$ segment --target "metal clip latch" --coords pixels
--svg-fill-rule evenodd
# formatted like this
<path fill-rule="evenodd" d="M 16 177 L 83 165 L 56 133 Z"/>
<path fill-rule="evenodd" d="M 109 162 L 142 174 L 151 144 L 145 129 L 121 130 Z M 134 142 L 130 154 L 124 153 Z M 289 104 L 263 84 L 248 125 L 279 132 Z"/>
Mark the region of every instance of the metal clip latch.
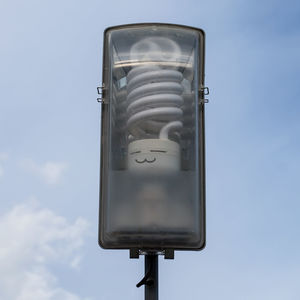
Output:
<path fill-rule="evenodd" d="M 209 99 L 200 99 L 199 103 L 202 104 L 204 104 L 209 103 Z"/>
<path fill-rule="evenodd" d="M 202 96 L 206 96 L 209 95 L 209 88 L 207 87 L 201 87 L 199 90 L 201 99 L 200 99 L 199 103 L 204 104 L 209 102 L 209 99 L 206 99 Z"/>
<path fill-rule="evenodd" d="M 209 95 L 209 88 L 207 87 L 203 87 L 199 90 L 204 93 L 202 94 L 204 95 Z"/>
<path fill-rule="evenodd" d="M 103 95 L 104 84 L 101 84 L 103 85 L 97 87 L 97 92 L 99 96 L 97 99 L 97 102 L 102 103 L 104 102 L 102 95 Z"/>

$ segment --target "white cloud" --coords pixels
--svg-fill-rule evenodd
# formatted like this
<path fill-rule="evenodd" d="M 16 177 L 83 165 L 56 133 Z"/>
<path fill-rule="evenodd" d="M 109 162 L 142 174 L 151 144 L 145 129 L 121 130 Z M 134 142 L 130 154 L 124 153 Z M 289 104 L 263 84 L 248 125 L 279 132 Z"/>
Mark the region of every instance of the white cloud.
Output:
<path fill-rule="evenodd" d="M 80 259 L 79 251 L 86 233 L 88 224 L 84 219 L 78 218 L 73 224 L 69 224 L 65 218 L 57 215 L 50 210 L 37 207 L 37 205 L 32 203 L 15 206 L 11 211 L 0 217 L 0 299 L 9 300 L 81 300 L 83 299 L 59 286 L 56 276 L 46 269 L 49 263 L 66 263 L 71 268 L 78 268 Z"/>
<path fill-rule="evenodd" d="M 59 183 L 63 180 L 63 175 L 67 168 L 67 164 L 64 162 L 53 162 L 49 161 L 42 164 L 38 164 L 32 160 L 24 160 L 22 164 L 24 168 L 36 175 L 40 177 L 43 181 L 50 185 L 54 185 Z"/>

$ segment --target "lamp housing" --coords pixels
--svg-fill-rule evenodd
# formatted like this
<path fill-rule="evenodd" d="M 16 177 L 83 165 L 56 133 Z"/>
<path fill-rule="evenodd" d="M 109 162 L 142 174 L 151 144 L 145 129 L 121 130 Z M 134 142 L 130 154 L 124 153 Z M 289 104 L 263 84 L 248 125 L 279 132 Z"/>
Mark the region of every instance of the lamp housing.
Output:
<path fill-rule="evenodd" d="M 205 35 L 203 30 L 191 27 L 169 24 L 148 23 L 125 25 L 107 28 L 104 33 L 102 103 L 100 197 L 99 242 L 101 247 L 111 249 L 138 249 L 142 251 L 187 250 L 201 250 L 205 244 L 205 162 L 204 117 L 204 65 Z"/>

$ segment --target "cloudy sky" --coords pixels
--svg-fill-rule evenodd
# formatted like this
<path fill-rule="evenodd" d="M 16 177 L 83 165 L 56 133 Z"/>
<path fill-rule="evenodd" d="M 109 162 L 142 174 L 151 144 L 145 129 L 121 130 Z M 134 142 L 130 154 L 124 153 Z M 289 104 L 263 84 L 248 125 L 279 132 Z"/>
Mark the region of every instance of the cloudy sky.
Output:
<path fill-rule="evenodd" d="M 161 299 L 288 300 L 299 300 L 300 254 L 300 182 L 299 178 L 300 162 L 300 100 L 300 3 L 295 0 L 279 1 L 197 0 L 109 1 L 31 0 L 25 1 L 1 0 L 0 5 L 0 243 L 0 300 L 84 300 L 143 299 L 143 290 L 134 287 L 143 275 L 143 260 L 129 260 L 127 251 L 109 251 L 100 249 L 97 244 L 99 161 L 100 106 L 96 101 L 96 87 L 101 83 L 102 37 L 105 28 L 113 25 L 141 22 L 162 22 L 188 25 L 205 29 L 207 37 L 206 83 L 210 88 L 210 102 L 206 107 L 207 169 L 207 246 L 203 252 L 176 252 L 174 261 L 160 260 L 160 293 Z"/>

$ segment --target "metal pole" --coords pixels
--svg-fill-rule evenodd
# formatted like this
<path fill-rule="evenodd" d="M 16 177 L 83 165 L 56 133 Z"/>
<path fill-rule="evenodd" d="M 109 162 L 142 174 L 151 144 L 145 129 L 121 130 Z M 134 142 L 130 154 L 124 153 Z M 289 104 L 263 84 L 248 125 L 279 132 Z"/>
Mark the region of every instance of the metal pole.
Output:
<path fill-rule="evenodd" d="M 146 277 L 149 273 L 148 277 L 149 276 L 145 285 L 145 300 L 158 300 L 158 255 L 156 254 L 146 254 L 145 257 L 145 275 Z"/>

